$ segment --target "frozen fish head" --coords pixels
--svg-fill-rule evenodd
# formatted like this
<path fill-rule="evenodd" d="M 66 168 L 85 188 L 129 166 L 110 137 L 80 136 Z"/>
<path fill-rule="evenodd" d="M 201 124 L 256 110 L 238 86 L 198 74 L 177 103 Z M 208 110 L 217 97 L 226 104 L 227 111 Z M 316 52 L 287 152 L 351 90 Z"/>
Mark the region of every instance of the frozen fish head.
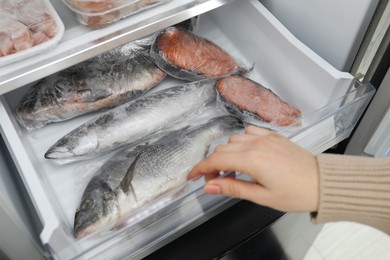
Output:
<path fill-rule="evenodd" d="M 123 187 L 129 187 L 132 174 L 131 166 L 137 155 L 137 154 L 132 151 L 119 154 L 117 154 L 103 165 L 97 172 L 97 173 L 89 182 L 83 193 L 80 204 L 76 211 L 74 222 L 74 231 L 76 237 L 83 237 L 101 228 L 106 226 L 110 223 L 114 223 L 121 215 L 121 209 L 121 204 L 120 200 L 124 198 L 124 190 L 129 191 L 127 188 L 123 189 Z M 127 199 L 132 201 L 131 193 Z"/>
<path fill-rule="evenodd" d="M 64 137 L 60 139 L 52 146 L 48 150 L 45 154 L 45 159 L 58 159 L 66 161 L 69 158 L 76 157 L 80 155 L 88 154 L 96 149 L 99 145 L 98 137 L 96 132 L 92 131 L 86 134 L 87 128 L 76 128 Z"/>
<path fill-rule="evenodd" d="M 76 213 L 74 226 L 74 230 L 76 237 L 83 237 L 95 231 L 95 226 L 105 226 L 113 220 L 119 215 L 116 197 L 116 194 L 107 186 L 102 183 L 96 183 L 97 185 L 95 189 L 91 189 L 86 192 L 85 196 L 82 201 L 80 206 L 77 210 Z"/>

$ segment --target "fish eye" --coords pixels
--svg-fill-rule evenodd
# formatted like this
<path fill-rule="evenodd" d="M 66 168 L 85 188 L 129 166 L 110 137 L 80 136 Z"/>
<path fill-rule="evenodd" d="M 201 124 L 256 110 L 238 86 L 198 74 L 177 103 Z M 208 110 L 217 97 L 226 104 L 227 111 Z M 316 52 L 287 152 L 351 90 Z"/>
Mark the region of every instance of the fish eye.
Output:
<path fill-rule="evenodd" d="M 81 209 L 83 210 L 87 210 L 91 208 L 92 206 L 92 201 L 90 199 L 86 199 L 82 204 Z"/>
<path fill-rule="evenodd" d="M 103 194 L 103 198 L 104 200 L 108 200 L 112 199 L 113 195 L 112 194 L 108 192 L 104 192 Z"/>

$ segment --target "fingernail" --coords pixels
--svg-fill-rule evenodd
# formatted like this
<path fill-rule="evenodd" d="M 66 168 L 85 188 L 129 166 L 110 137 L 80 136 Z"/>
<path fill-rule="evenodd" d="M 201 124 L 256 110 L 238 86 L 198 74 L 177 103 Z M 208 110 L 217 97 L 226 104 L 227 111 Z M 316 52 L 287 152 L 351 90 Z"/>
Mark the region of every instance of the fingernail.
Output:
<path fill-rule="evenodd" d="M 222 192 L 222 191 L 221 187 L 215 184 L 209 182 L 209 183 L 206 184 L 204 188 L 204 191 L 209 194 L 221 194 Z"/>

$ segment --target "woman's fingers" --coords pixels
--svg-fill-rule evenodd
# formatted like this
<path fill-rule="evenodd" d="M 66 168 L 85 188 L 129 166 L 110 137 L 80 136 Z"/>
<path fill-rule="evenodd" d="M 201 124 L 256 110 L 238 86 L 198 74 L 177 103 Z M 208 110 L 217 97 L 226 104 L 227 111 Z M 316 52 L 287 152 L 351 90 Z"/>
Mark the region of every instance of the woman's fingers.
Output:
<path fill-rule="evenodd" d="M 245 132 L 240 134 L 234 134 L 230 136 L 228 143 L 244 142 L 245 143 L 251 142 L 255 140 L 260 137 L 263 137 L 271 135 L 276 134 L 275 132 L 265 129 L 253 126 L 248 126 L 245 130 Z"/>
<path fill-rule="evenodd" d="M 204 188 L 204 192 L 211 194 L 218 194 L 227 196 L 237 198 L 253 201 L 264 205 L 268 204 L 270 197 L 270 193 L 263 187 L 259 184 L 237 179 L 227 178 L 217 178 L 219 179 L 214 179 L 207 182 Z"/>
<path fill-rule="evenodd" d="M 241 152 L 236 152 L 232 151 L 230 152 L 225 152 L 213 153 L 206 158 L 195 166 L 193 168 L 188 175 L 187 178 L 190 179 L 203 175 L 210 175 L 214 176 L 221 171 L 227 172 L 232 171 L 236 171 L 244 173 L 247 172 L 247 168 L 248 164 L 245 163 L 243 159 L 240 155 Z"/>
<path fill-rule="evenodd" d="M 233 143 L 247 143 L 255 139 L 255 136 L 246 134 L 233 134 L 235 135 L 231 135 L 228 140 L 228 144 Z"/>
<path fill-rule="evenodd" d="M 284 211 L 315 211 L 318 206 L 318 167 L 315 157 L 299 146 L 290 141 L 285 137 L 277 133 L 261 128 L 250 126 L 246 128 L 245 133 L 231 136 L 227 144 L 219 145 L 212 154 L 195 166 L 189 174 L 188 179 L 204 175 L 207 182 L 204 188 L 206 193 L 219 194 L 243 199 Z M 233 178 L 220 178 L 220 172 L 236 171 L 249 176 L 257 182 L 255 183 Z"/>
<path fill-rule="evenodd" d="M 263 149 L 263 147 L 258 147 L 259 140 L 268 138 L 269 137 L 247 134 L 241 134 L 239 135 L 234 135 L 229 138 L 228 144 L 221 144 L 217 146 L 212 154 L 211 154 L 192 169 L 187 178 L 189 179 L 204 175 L 208 175 L 207 179 L 218 177 L 220 171 L 236 171 L 248 174 L 255 171 L 249 168 L 254 165 L 254 161 L 248 162 L 248 160 L 261 160 L 260 153 Z M 266 130 L 263 132 L 267 135 L 272 132 Z M 258 153 L 258 157 L 254 157 L 254 152 Z"/>
<path fill-rule="evenodd" d="M 250 125 L 245 128 L 245 134 L 261 136 L 268 135 L 274 133 L 276 133 L 272 131 L 264 128 L 257 127 L 252 125 Z"/>
<path fill-rule="evenodd" d="M 219 153 L 236 152 L 242 152 L 248 150 L 248 145 L 245 145 L 245 143 L 238 143 L 234 142 L 236 143 L 223 144 L 217 145 L 214 150 L 213 153 Z"/>

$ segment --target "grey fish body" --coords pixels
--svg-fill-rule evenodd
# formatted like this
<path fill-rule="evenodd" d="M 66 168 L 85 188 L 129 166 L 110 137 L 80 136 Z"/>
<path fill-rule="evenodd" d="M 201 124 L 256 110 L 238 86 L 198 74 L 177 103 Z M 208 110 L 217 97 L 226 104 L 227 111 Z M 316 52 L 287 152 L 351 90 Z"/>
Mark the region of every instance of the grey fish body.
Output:
<path fill-rule="evenodd" d="M 163 80 L 166 74 L 155 65 L 150 58 L 149 53 L 151 39 L 143 39 L 122 46 L 64 70 L 58 73 L 45 78 L 36 83 L 22 99 L 15 112 L 16 117 L 21 125 L 28 129 L 35 129 L 52 122 L 62 121 L 90 112 L 104 108 L 108 108 L 116 106 L 140 96 Z"/>
<path fill-rule="evenodd" d="M 100 115 L 85 123 L 69 133 L 59 140 L 46 152 L 45 157 L 49 159 L 74 160 L 86 158 L 107 152 L 130 143 L 136 142 L 170 125 L 184 116 L 194 112 L 204 105 L 214 100 L 217 95 L 213 86 L 214 81 L 206 81 L 193 82 L 187 84 L 166 89 L 144 96 L 115 108 Z"/>
<path fill-rule="evenodd" d="M 134 151 L 117 154 L 103 166 L 99 173 L 88 185 L 84 193 L 75 217 L 75 228 L 76 236 L 84 236 L 116 220 L 157 197 L 161 194 L 185 182 L 188 173 L 192 167 L 206 156 L 212 143 L 219 138 L 243 128 L 241 121 L 230 116 L 221 116 L 193 129 L 189 129 L 169 135 L 151 145 L 142 146 Z M 116 180 L 117 189 L 112 189 L 112 178 Z M 96 185 L 96 180 L 101 181 Z M 109 193 L 107 187 L 111 187 Z M 114 170 L 112 165 L 117 166 Z M 113 198 L 108 200 L 103 198 Z"/>

